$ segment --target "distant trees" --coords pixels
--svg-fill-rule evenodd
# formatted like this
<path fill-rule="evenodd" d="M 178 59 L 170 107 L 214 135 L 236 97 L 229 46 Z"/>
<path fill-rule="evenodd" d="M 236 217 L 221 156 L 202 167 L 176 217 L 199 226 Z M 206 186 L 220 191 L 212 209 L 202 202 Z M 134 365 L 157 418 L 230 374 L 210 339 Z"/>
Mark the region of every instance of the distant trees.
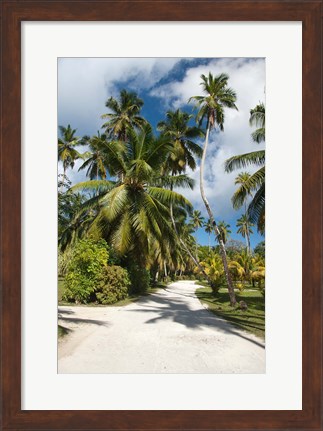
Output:
<path fill-rule="evenodd" d="M 250 236 L 253 232 L 252 227 L 255 226 L 251 223 L 247 214 L 243 214 L 237 221 L 236 225 L 238 229 L 237 233 L 241 234 L 246 240 L 247 250 L 249 254 L 251 252 L 250 241 Z"/>

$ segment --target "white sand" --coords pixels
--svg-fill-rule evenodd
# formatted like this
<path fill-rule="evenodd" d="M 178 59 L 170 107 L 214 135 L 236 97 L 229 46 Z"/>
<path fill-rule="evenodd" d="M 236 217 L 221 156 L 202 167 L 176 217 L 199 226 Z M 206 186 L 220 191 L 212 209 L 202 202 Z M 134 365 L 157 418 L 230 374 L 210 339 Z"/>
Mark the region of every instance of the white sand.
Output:
<path fill-rule="evenodd" d="M 59 324 L 70 329 L 69 333 L 58 342 L 58 373 L 265 373 L 265 350 L 263 340 L 253 335 L 238 329 L 214 315 L 203 306 L 194 294 L 197 287 L 192 281 L 178 281 L 152 295 L 146 296 L 136 302 L 124 307 L 59 307 Z"/>

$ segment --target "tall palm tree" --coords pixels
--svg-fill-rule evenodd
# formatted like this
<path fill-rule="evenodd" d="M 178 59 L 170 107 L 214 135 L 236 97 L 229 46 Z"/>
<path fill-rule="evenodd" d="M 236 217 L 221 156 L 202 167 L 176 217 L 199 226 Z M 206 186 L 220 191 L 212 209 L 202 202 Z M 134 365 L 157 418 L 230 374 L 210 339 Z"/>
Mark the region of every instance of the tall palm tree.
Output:
<path fill-rule="evenodd" d="M 166 170 L 170 170 L 172 174 L 176 174 L 185 172 L 187 166 L 194 171 L 196 167 L 196 162 L 195 157 L 202 157 L 202 148 L 191 139 L 203 136 L 201 129 L 197 127 L 192 127 L 188 124 L 192 116 L 178 109 L 175 111 L 168 111 L 166 114 L 166 121 L 162 121 L 158 123 L 157 128 L 172 144 L 173 148 L 168 157 L 165 164 Z"/>
<path fill-rule="evenodd" d="M 221 234 L 215 220 L 214 215 L 204 191 L 204 170 L 205 162 L 209 140 L 210 131 L 217 126 L 221 132 L 224 128 L 224 112 L 225 108 L 237 109 L 235 104 L 236 100 L 236 93 L 228 85 L 229 76 L 222 73 L 214 77 L 210 71 L 209 76 L 201 75 L 203 92 L 204 96 L 193 96 L 189 101 L 194 100 L 198 106 L 197 121 L 200 127 L 205 120 L 206 124 L 206 133 L 200 169 L 200 189 L 202 198 L 208 213 L 209 217 L 213 224 L 215 233 L 218 238 L 219 242 L 224 269 L 228 286 L 228 290 L 230 298 L 230 302 L 232 306 L 236 304 L 236 300 L 233 286 L 229 271 L 226 253 L 224 244 L 221 238 Z"/>
<path fill-rule="evenodd" d="M 247 205 L 248 197 L 253 195 L 252 194 L 251 192 L 248 188 L 249 181 L 251 176 L 250 173 L 246 172 L 240 172 L 235 179 L 235 180 L 234 184 L 239 186 L 237 190 L 235 192 L 232 198 L 232 203 L 234 208 L 239 209 L 244 204 L 245 214 L 247 213 Z"/>
<path fill-rule="evenodd" d="M 265 227 L 265 149 L 252 152 L 241 155 L 234 156 L 225 161 L 225 171 L 229 173 L 236 169 L 243 169 L 249 166 L 256 166 L 260 168 L 242 185 L 241 185 L 235 199 L 235 207 L 238 208 L 242 206 L 246 198 L 251 192 L 256 192 L 255 193 L 248 207 L 247 212 L 251 222 L 257 224 L 257 228 L 260 233 L 264 235 Z M 254 108 L 250 110 L 250 117 L 249 122 L 251 126 L 255 126 L 259 127 L 252 133 L 252 138 L 255 143 L 265 142 L 265 107 L 263 103 L 261 103 Z"/>
<path fill-rule="evenodd" d="M 236 225 L 238 229 L 236 232 L 240 234 L 246 239 L 247 251 L 250 255 L 251 248 L 250 250 L 250 236 L 253 232 L 252 227 L 255 226 L 251 223 L 247 214 L 243 214 L 237 221 Z"/>
<path fill-rule="evenodd" d="M 218 226 L 220 233 L 220 237 L 222 240 L 225 245 L 227 241 L 230 234 L 231 234 L 230 225 L 228 224 L 224 221 L 220 221 L 219 223 L 218 221 Z"/>
<path fill-rule="evenodd" d="M 201 214 L 201 212 L 197 210 L 193 210 L 190 217 L 190 222 L 196 233 L 198 229 L 198 228 L 202 227 L 204 223 L 204 218 Z M 198 261 L 198 255 L 197 251 L 198 247 L 198 243 L 197 236 L 195 238 L 196 246 L 195 255 L 196 253 L 196 258 Z"/>
<path fill-rule="evenodd" d="M 248 196 L 252 197 L 252 194 L 249 188 L 250 186 L 250 179 L 251 175 L 247 172 L 241 172 L 235 179 L 235 185 L 239 185 L 239 188 L 235 192 L 232 198 L 233 207 L 238 210 L 244 204 L 244 214 L 237 222 L 238 231 L 246 240 L 248 253 L 252 252 L 251 251 L 250 244 L 250 236 L 253 232 L 251 228 L 254 224 L 250 222 L 249 217 L 247 211 L 247 206 Z"/>
<path fill-rule="evenodd" d="M 107 143 L 105 134 L 102 134 L 98 131 L 96 136 L 90 137 L 84 137 L 83 139 L 89 146 L 90 151 L 84 154 L 85 162 L 80 166 L 79 171 L 87 168 L 86 175 L 91 179 L 106 179 L 106 155 L 105 150 Z"/>
<path fill-rule="evenodd" d="M 203 136 L 203 133 L 200 128 L 189 126 L 189 122 L 192 116 L 178 109 L 175 111 L 168 111 L 166 114 L 166 120 L 158 123 L 157 127 L 163 137 L 169 142 L 172 147 L 164 164 L 163 169 L 165 173 L 170 172 L 172 176 L 185 172 L 187 167 L 194 171 L 196 167 L 196 157 L 201 157 L 202 153 L 202 148 L 191 139 Z M 183 238 L 179 236 L 179 232 L 176 225 L 173 213 L 173 208 L 171 204 L 170 209 L 170 214 L 173 226 L 182 247 L 191 258 L 195 265 L 199 267 L 202 272 L 205 272 L 199 263 L 197 253 L 193 254 L 192 253 L 189 246 Z"/>
<path fill-rule="evenodd" d="M 203 226 L 204 220 L 204 218 L 199 210 L 193 210 L 190 217 L 191 223 L 195 230 L 195 231 L 199 228 Z"/>
<path fill-rule="evenodd" d="M 161 175 L 161 166 L 172 147 L 164 140 L 154 138 L 151 127 L 147 125 L 138 133 L 129 128 L 127 146 L 122 145 L 118 142 L 108 142 L 107 151 L 110 156 L 109 169 L 110 173 L 117 176 L 117 182 L 102 180 L 94 180 L 81 183 L 73 187 L 72 190 L 83 189 L 81 190 L 100 189 L 100 194 L 92 199 L 91 205 L 99 205 L 99 210 L 94 222 L 93 228 L 98 230 L 121 255 L 131 255 L 133 260 L 143 267 L 147 266 L 150 244 L 157 241 L 162 256 L 167 256 L 168 250 L 176 246 L 176 240 L 170 219 L 170 205 L 172 204 L 175 210 L 179 208 L 186 212 L 192 208 L 189 201 L 181 195 L 169 189 L 169 185 L 185 187 L 191 187 L 192 183 L 186 175 L 173 176 Z M 121 171 L 122 177 L 118 175 Z"/>
<path fill-rule="evenodd" d="M 129 92 L 124 89 L 120 91 L 119 99 L 111 97 L 106 101 L 106 106 L 111 111 L 102 115 L 101 118 L 109 120 L 101 127 L 105 129 L 107 134 L 114 139 L 122 140 L 124 143 L 127 139 L 127 129 L 141 129 L 147 122 L 144 118 L 139 115 L 144 102 L 139 98 L 135 92 Z"/>
<path fill-rule="evenodd" d="M 59 126 L 59 130 L 61 135 L 58 139 L 58 161 L 61 161 L 63 165 L 63 175 L 61 187 L 63 189 L 66 176 L 66 172 L 68 168 L 74 168 L 75 160 L 83 157 L 83 155 L 76 150 L 76 147 L 83 143 L 80 137 L 75 137 L 76 129 L 72 129 L 69 123 L 67 127 Z"/>
<path fill-rule="evenodd" d="M 208 242 L 209 252 L 211 248 L 210 243 L 210 236 L 213 231 L 214 231 L 213 226 L 213 224 L 211 220 L 209 218 L 204 224 L 204 229 L 207 234 L 208 232 Z"/>

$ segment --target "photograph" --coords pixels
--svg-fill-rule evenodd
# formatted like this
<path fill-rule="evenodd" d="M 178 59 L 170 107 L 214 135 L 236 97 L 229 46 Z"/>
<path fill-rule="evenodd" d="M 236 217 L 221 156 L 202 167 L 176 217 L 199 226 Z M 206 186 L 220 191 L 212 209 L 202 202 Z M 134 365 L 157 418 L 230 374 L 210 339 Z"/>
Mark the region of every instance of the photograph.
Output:
<path fill-rule="evenodd" d="M 58 293 L 57 372 L 62 374 L 266 374 L 265 323 L 265 150 L 266 59 L 261 57 L 170 58 L 59 57 L 58 61 L 57 128 L 58 154 L 57 185 L 58 255 L 57 278 Z"/>

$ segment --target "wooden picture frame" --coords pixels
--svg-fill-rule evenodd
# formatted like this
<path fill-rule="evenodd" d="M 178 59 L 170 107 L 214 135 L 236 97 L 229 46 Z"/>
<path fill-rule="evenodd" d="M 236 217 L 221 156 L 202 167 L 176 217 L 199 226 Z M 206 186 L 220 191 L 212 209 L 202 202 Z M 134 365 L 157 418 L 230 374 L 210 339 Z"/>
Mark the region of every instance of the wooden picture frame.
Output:
<path fill-rule="evenodd" d="M 47 0 L 30 1 L 26 0 L 2 0 L 2 6 L 1 119 L 1 277 L 2 292 L 1 337 L 2 357 L 1 380 L 2 402 L 2 430 L 9 430 L 135 430 L 207 430 L 216 429 L 227 430 L 274 429 L 278 430 L 322 429 L 322 375 L 321 264 L 321 202 L 322 161 L 321 156 L 322 111 L 322 58 L 321 43 L 322 1 L 253 1 L 199 0 L 183 1 L 123 0 L 119 1 Z M 21 218 L 21 21 L 218 21 L 301 21 L 303 25 L 303 81 L 302 85 L 303 105 L 303 178 L 302 204 L 303 248 L 303 317 L 302 394 L 303 410 L 225 411 L 66 411 L 43 410 L 35 411 L 21 410 Z"/>

